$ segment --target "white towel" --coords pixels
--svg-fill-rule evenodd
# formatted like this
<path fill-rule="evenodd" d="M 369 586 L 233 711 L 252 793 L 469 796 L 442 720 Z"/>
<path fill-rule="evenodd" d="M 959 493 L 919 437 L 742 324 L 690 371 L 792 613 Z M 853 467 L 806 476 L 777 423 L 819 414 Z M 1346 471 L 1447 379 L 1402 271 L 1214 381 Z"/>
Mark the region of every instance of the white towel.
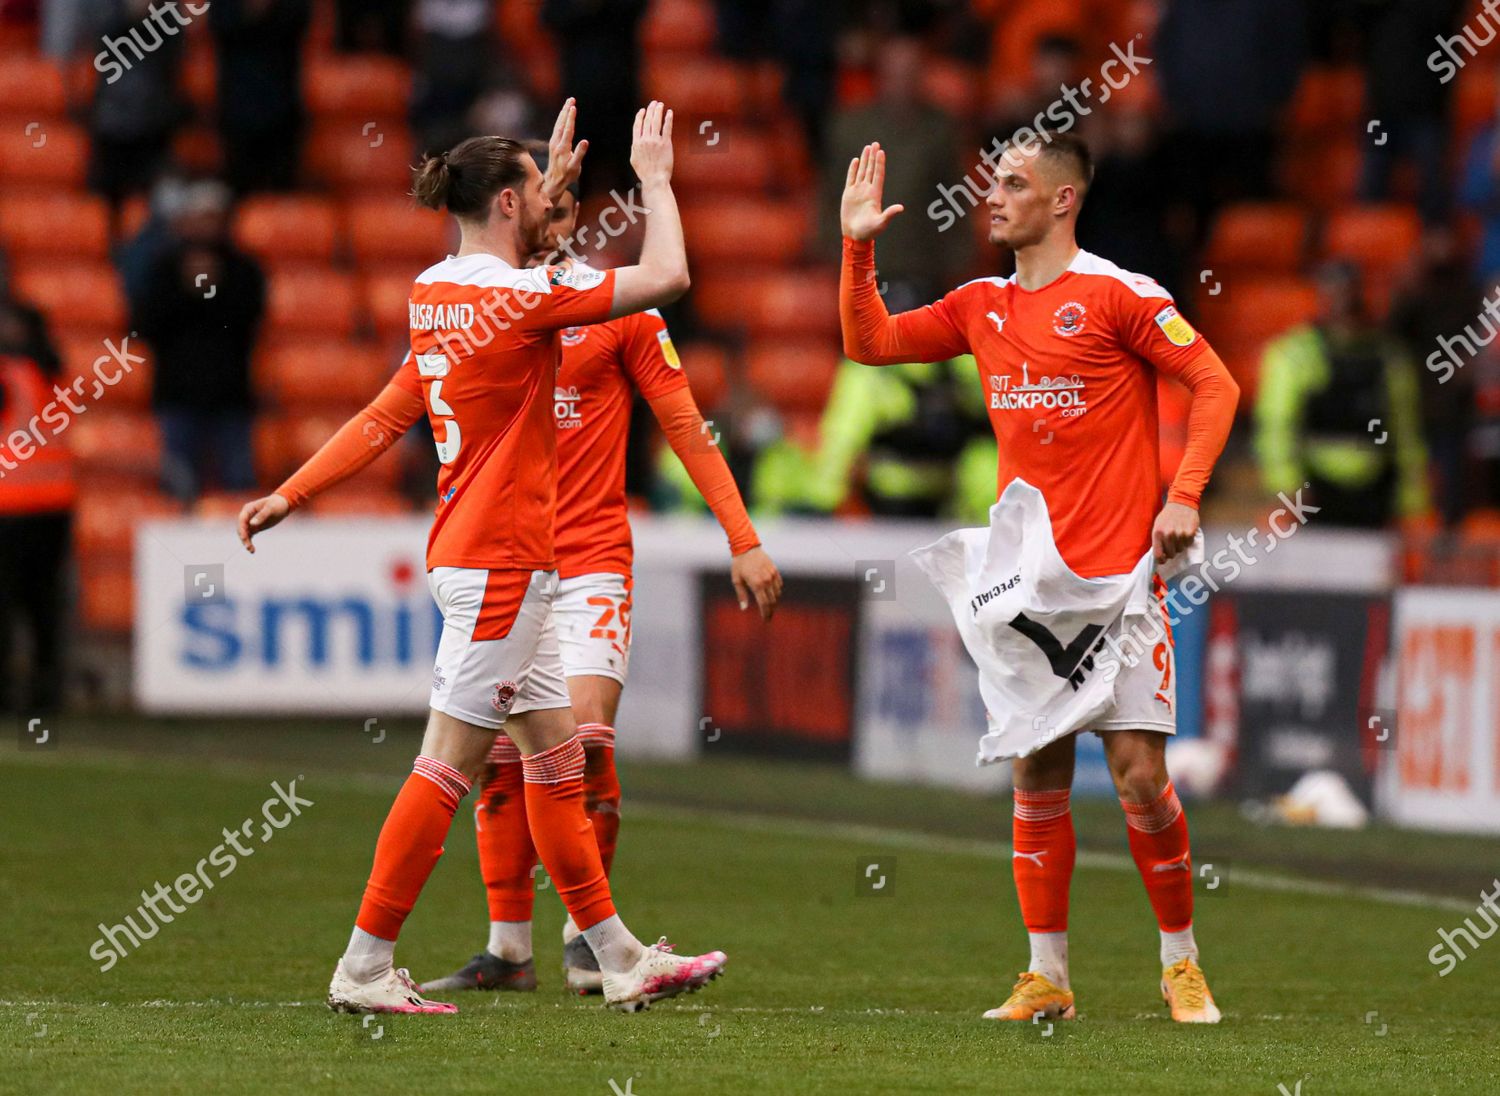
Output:
<path fill-rule="evenodd" d="M 1028 755 L 1059 738 L 1087 727 L 1114 705 L 1117 672 L 1104 672 L 1096 656 L 1122 617 L 1142 616 L 1151 609 L 1152 554 L 1149 550 L 1129 573 L 1088 579 L 1075 575 L 1058 554 L 1045 501 L 1040 491 L 1019 478 L 1010 482 L 990 512 L 990 528 L 958 530 L 909 554 L 948 601 L 963 640 L 979 671 L 979 687 L 989 715 L 987 733 L 980 739 L 978 765 Z M 1201 531 L 1192 548 L 1163 567 L 1164 579 L 1203 558 Z"/>

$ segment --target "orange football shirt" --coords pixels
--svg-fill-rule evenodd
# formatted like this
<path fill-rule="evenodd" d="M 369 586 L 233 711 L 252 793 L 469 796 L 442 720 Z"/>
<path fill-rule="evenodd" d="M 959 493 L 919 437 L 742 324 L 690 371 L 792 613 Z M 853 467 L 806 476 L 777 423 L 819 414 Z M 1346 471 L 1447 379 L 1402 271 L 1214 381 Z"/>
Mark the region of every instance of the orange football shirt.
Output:
<path fill-rule="evenodd" d="M 631 575 L 633 550 L 625 488 L 627 442 L 634 390 L 650 401 L 689 386 L 664 321 L 657 309 L 651 309 L 590 327 L 572 327 L 562 331 L 562 359 L 554 394 L 559 482 L 557 505 L 556 556 L 561 578 L 601 572 Z"/>
<path fill-rule="evenodd" d="M 1086 251 L 1080 251 L 1063 274 L 1037 291 L 1024 290 L 1013 278 L 986 277 L 962 285 L 931 305 L 891 318 L 890 353 L 860 358 L 872 364 L 914 360 L 933 361 L 972 352 L 978 364 L 999 449 L 998 489 L 1018 477 L 1038 488 L 1046 499 L 1058 552 L 1076 575 L 1094 577 L 1128 572 L 1151 547 L 1151 531 L 1161 504 L 1155 369 L 1193 386 L 1209 366 L 1224 379 L 1212 382 L 1227 397 L 1234 385 L 1204 340 L 1178 312 L 1169 293 L 1150 278 L 1127 271 Z M 845 242 L 854 299 L 846 302 L 863 322 L 885 311 L 872 286 L 864 293 L 864 263 L 873 262 L 873 249 Z M 1185 462 L 1168 498 L 1195 506 L 1223 438 L 1212 451 Z"/>
<path fill-rule="evenodd" d="M 494 255 L 478 254 L 443 260 L 417 277 L 410 301 L 411 355 L 395 382 L 412 391 L 419 384 L 439 454 L 438 502 L 428 547 L 427 565 L 493 569 L 550 569 L 555 566 L 554 535 L 557 471 L 553 399 L 562 328 L 606 321 L 614 296 L 614 272 L 544 267 L 517 269 Z"/>

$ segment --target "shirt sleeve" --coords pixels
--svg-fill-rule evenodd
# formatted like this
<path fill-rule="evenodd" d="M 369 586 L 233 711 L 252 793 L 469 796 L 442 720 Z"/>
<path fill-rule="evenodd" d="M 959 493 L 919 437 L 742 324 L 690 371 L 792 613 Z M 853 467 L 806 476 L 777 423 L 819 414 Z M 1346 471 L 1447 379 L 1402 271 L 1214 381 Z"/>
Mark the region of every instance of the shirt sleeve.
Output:
<path fill-rule="evenodd" d="M 1122 344 L 1164 374 L 1181 382 L 1192 394 L 1185 453 L 1168 491 L 1167 500 L 1196 508 L 1233 425 L 1240 390 L 1220 358 L 1176 308 L 1170 295 L 1156 286 L 1159 295 L 1142 296 L 1133 291 L 1123 291 L 1118 327 Z"/>
<path fill-rule="evenodd" d="M 868 366 L 943 361 L 969 352 L 965 320 L 966 287 L 959 287 L 932 305 L 890 317 L 878 289 L 873 242 L 845 239 L 840 282 L 840 311 L 845 357 Z"/>
<path fill-rule="evenodd" d="M 544 266 L 525 271 L 516 288 L 516 326 L 523 330 L 543 331 L 560 329 L 565 327 L 594 325 L 608 320 L 613 305 L 616 271 Z"/>
<path fill-rule="evenodd" d="M 663 318 L 658 310 L 652 309 L 627 317 L 622 327 L 621 355 L 626 370 L 637 389 L 648 402 L 667 393 L 688 387 L 689 383 L 683 371 L 682 364 Z"/>
<path fill-rule="evenodd" d="M 704 422 L 690 390 L 685 386 L 646 398 L 673 451 L 678 455 L 693 483 L 726 533 L 732 555 L 738 555 L 760 545 L 759 540 L 735 481 L 719 447 L 704 444 Z"/>

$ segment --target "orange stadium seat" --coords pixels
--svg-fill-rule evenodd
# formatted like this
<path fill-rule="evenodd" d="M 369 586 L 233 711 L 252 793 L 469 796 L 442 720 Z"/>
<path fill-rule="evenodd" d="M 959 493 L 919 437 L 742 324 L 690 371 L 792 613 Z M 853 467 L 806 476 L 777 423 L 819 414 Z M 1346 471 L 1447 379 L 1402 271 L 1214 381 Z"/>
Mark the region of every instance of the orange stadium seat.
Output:
<path fill-rule="evenodd" d="M 181 512 L 180 504 L 161 493 L 142 486 L 126 487 L 114 483 L 106 489 L 85 487 L 80 493 L 75 511 L 75 548 L 84 562 L 105 558 L 119 559 L 128 563 L 132 550 L 136 522 L 147 518 L 179 516 Z"/>
<path fill-rule="evenodd" d="M 674 184 L 683 195 L 697 195 L 717 191 L 763 192 L 777 176 L 780 148 L 774 137 L 761 130 L 743 126 L 730 126 L 709 121 L 709 126 L 700 135 L 694 126 L 691 131 L 675 135 Z"/>
<path fill-rule="evenodd" d="M 825 406 L 841 356 L 837 343 L 827 340 L 793 341 L 787 340 L 763 340 L 752 344 L 747 353 L 746 380 L 763 396 L 784 412 L 820 413 Z"/>
<path fill-rule="evenodd" d="M 223 151 L 218 132 L 209 125 L 188 125 L 178 131 L 172 140 L 172 155 L 184 170 L 207 175 L 214 175 L 220 172 L 223 161 Z"/>
<path fill-rule="evenodd" d="M 1458 75 L 1454 95 L 1454 130 L 1460 141 L 1465 142 L 1496 117 L 1496 99 L 1500 96 L 1500 80 L 1495 69 L 1469 65 Z"/>
<path fill-rule="evenodd" d="M 153 482 L 158 475 L 161 463 L 161 441 L 156 421 L 150 413 L 115 409 L 107 406 L 92 406 L 75 418 L 65 435 L 77 461 L 80 478 L 98 476 Z"/>
<path fill-rule="evenodd" d="M 713 4 L 707 0 L 658 0 L 650 6 L 641 26 L 640 43 L 643 52 L 656 54 L 667 53 L 701 55 L 711 51 L 716 37 L 715 14 Z"/>
<path fill-rule="evenodd" d="M 926 101 L 957 117 L 966 117 L 974 112 L 980 96 L 980 76 L 971 66 L 962 62 L 932 57 L 921 72 L 921 95 Z"/>
<path fill-rule="evenodd" d="M 1039 41 L 1050 35 L 1065 35 L 1084 42 L 1090 39 L 1090 23 L 1083 3 L 1078 0 L 1022 0 L 1007 6 L 996 23 L 989 52 L 990 62 L 985 84 L 992 94 L 999 89 L 1024 86 L 1032 70 L 1032 58 Z"/>
<path fill-rule="evenodd" d="M 150 405 L 154 365 L 149 348 L 142 339 L 130 339 L 123 344 L 117 339 L 111 339 L 113 345 L 131 358 L 144 358 L 144 361 L 131 361 L 128 373 L 117 357 L 107 349 L 102 339 L 61 331 L 54 336 L 64 363 L 61 384 L 68 385 L 77 377 L 83 381 L 75 391 L 81 394 L 77 399 L 97 400 L 105 410 L 146 411 Z"/>
<path fill-rule="evenodd" d="M 725 198 L 712 203 L 695 203 L 684 206 L 682 217 L 689 253 L 696 260 L 706 262 L 723 261 L 741 264 L 759 262 L 782 265 L 794 262 L 806 248 L 812 221 L 812 211 L 806 203 L 759 198 Z"/>
<path fill-rule="evenodd" d="M 1242 407 L 1248 407 L 1256 388 L 1262 352 L 1267 341 L 1312 318 L 1317 311 L 1318 295 L 1313 282 L 1297 277 L 1267 277 L 1241 280 L 1226 284 L 1224 293 L 1215 299 L 1200 294 L 1201 325 L 1205 334 L 1243 388 Z"/>
<path fill-rule="evenodd" d="M 82 187 L 85 178 L 89 154 L 89 139 L 81 127 L 55 119 L 39 121 L 25 116 L 8 115 L 0 118 L 0 181 L 8 195 L 15 193 L 15 186 L 26 185 L 51 191 L 59 187 Z"/>
<path fill-rule="evenodd" d="M 699 278 L 692 298 L 699 315 L 707 326 L 724 331 L 747 331 L 753 334 L 797 336 L 836 335 L 839 330 L 837 271 L 824 269 L 804 271 L 783 271 L 761 274 L 706 274 Z"/>
<path fill-rule="evenodd" d="M 333 259 L 339 236 L 337 215 L 333 204 L 326 198 L 304 195 L 278 195 L 248 197 L 234 213 L 234 234 L 239 245 L 269 264 L 283 263 L 287 260 L 309 260 L 326 263 Z"/>
<path fill-rule="evenodd" d="M 105 261 L 50 260 L 16 263 L 14 276 L 17 295 L 47 313 L 53 331 L 101 331 L 114 335 L 124 332 L 127 319 L 126 303 L 116 272 Z"/>
<path fill-rule="evenodd" d="M 1304 210 L 1292 203 L 1245 203 L 1227 207 L 1217 217 L 1204 257 L 1204 264 L 1222 277 L 1243 272 L 1264 273 L 1288 273 L 1298 269 L 1302 262 L 1306 243 L 1308 219 Z"/>
<path fill-rule="evenodd" d="M 405 265 L 394 267 L 381 267 L 362 272 L 361 281 L 364 305 L 375 331 L 383 336 L 404 335 L 409 332 L 408 304 L 415 276 L 421 271 Z"/>
<path fill-rule="evenodd" d="M 313 127 L 304 157 L 306 170 L 314 179 L 341 189 L 357 189 L 363 193 L 402 195 L 410 189 L 413 157 L 409 150 L 406 124 L 399 119 L 351 118 L 321 121 Z"/>
<path fill-rule="evenodd" d="M 728 354 L 722 346 L 711 342 L 695 341 L 680 346 L 679 350 L 683 363 L 683 368 L 696 401 L 701 409 L 709 411 L 720 406 L 728 394 L 729 382 Z"/>
<path fill-rule="evenodd" d="M 351 116 L 363 120 L 378 116 L 400 116 L 406 111 L 411 90 L 411 74 L 406 65 L 396 59 L 375 55 L 312 54 L 304 72 L 302 97 L 310 112 L 318 116 Z M 387 139 L 405 140 L 405 132 L 387 134 Z"/>
<path fill-rule="evenodd" d="M 134 591 L 132 565 L 129 559 L 116 556 L 94 557 L 85 556 L 78 561 L 79 595 L 79 617 L 84 628 L 94 634 L 123 636 L 129 634 L 133 627 Z"/>
<path fill-rule="evenodd" d="M 101 199 L 83 194 L 58 192 L 54 194 L 0 195 L 0 246 L 12 256 L 49 255 L 102 260 L 108 258 L 109 236 L 109 211 Z"/>
<path fill-rule="evenodd" d="M 750 91 L 750 75 L 747 69 L 733 62 L 719 58 L 671 59 L 661 60 L 648 58 L 644 74 L 644 95 L 669 103 L 691 104 L 691 119 L 681 109 L 675 113 L 675 127 L 687 138 L 703 120 L 734 120 L 745 114 Z M 682 124 L 691 120 L 691 128 Z"/>
<path fill-rule="evenodd" d="M 264 414 L 258 417 L 253 427 L 253 447 L 258 480 L 268 483 L 280 483 L 323 445 L 349 419 L 348 411 L 324 411 L 307 414 Z M 376 461 L 364 475 L 385 464 L 395 468 L 395 461 Z"/>
<path fill-rule="evenodd" d="M 11 112 L 30 115 L 32 119 L 41 119 L 63 114 L 67 106 L 63 73 L 56 65 L 42 57 L 13 52 L 5 54 L 0 64 L 0 102 Z"/>
<path fill-rule="evenodd" d="M 213 48 L 206 46 L 189 46 L 181 67 L 180 86 L 182 91 L 201 115 L 208 116 L 217 103 L 217 65 Z"/>
<path fill-rule="evenodd" d="M 1344 139 L 1319 139 L 1292 143 L 1277 165 L 1277 176 L 1280 187 L 1323 210 L 1351 202 L 1356 194 L 1365 154 L 1365 147 L 1358 138 L 1352 136 Z"/>
<path fill-rule="evenodd" d="M 354 331 L 358 320 L 358 301 L 353 280 L 349 275 L 328 270 L 309 269 L 297 270 L 274 271 L 269 275 L 268 328 L 273 335 L 314 334 L 329 337 L 346 337 Z"/>
<path fill-rule="evenodd" d="M 310 411 L 328 408 L 354 409 L 373 399 L 397 368 L 375 344 L 340 341 L 321 342 L 294 340 L 266 347 L 259 357 L 256 371 L 259 391 L 279 406 L 287 410 Z"/>
<path fill-rule="evenodd" d="M 1409 259 L 1415 251 L 1421 235 L 1420 219 L 1415 210 L 1405 205 L 1383 204 L 1358 207 L 1334 212 L 1325 229 L 1323 249 L 1327 257 L 1353 260 L 1368 270 L 1379 272 L 1388 271 Z"/>
<path fill-rule="evenodd" d="M 415 207 L 409 199 L 398 197 L 352 198 L 345 207 L 351 249 L 357 263 L 361 265 L 376 263 L 410 263 L 410 277 L 443 258 L 457 246 L 456 231 L 450 218 L 431 210 Z"/>
<path fill-rule="evenodd" d="M 1364 117 L 1365 75 L 1358 67 L 1320 67 L 1309 68 L 1303 75 L 1289 109 L 1288 122 L 1293 135 L 1301 137 L 1323 134 L 1363 134 L 1363 129 L 1369 120 Z"/>

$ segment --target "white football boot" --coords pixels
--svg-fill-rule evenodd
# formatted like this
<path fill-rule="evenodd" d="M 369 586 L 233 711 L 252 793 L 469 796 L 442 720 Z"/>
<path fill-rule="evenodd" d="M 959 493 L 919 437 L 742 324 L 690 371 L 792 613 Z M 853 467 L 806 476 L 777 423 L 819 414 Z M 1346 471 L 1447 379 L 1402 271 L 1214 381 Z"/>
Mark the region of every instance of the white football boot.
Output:
<path fill-rule="evenodd" d="M 657 944 L 644 948 L 640 959 L 631 970 L 624 972 L 604 971 L 602 979 L 604 996 L 609 1007 L 632 1012 L 647 1008 L 653 1002 L 685 992 L 695 992 L 722 973 L 728 958 L 722 951 L 714 951 L 698 956 L 678 956 L 672 953 L 671 946 L 663 936 Z"/>
<path fill-rule="evenodd" d="M 418 986 L 405 968 L 387 970 L 384 974 L 369 982 L 358 982 L 348 975 L 341 958 L 331 981 L 327 998 L 328 1007 L 334 1011 L 353 1013 L 450 1014 L 458 1012 L 457 1005 L 429 1000 L 422 997 Z"/>

